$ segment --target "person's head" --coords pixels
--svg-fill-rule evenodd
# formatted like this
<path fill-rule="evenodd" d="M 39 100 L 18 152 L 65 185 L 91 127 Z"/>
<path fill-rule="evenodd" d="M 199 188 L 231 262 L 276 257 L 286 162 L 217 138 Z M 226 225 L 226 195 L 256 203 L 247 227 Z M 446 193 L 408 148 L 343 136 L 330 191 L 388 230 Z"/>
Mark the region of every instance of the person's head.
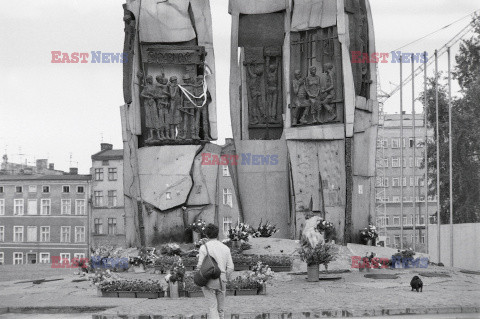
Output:
<path fill-rule="evenodd" d="M 301 77 L 301 71 L 299 70 L 295 70 L 294 74 L 295 78 L 295 79 L 299 80 Z"/>
<path fill-rule="evenodd" d="M 173 84 L 177 84 L 177 80 L 178 80 L 176 76 L 172 76 L 171 78 L 170 76 L 170 82 Z"/>
<path fill-rule="evenodd" d="M 312 66 L 310 69 L 310 74 L 312 75 L 316 75 L 316 71 L 317 71 L 316 67 Z"/>
<path fill-rule="evenodd" d="M 205 227 L 204 234 L 205 234 L 207 238 L 212 239 L 216 239 L 218 236 L 219 232 L 219 228 L 215 225 L 211 223 Z"/>
<path fill-rule="evenodd" d="M 326 63 L 325 62 L 324 67 L 325 72 L 327 72 L 333 69 L 333 64 L 331 63 Z"/>
<path fill-rule="evenodd" d="M 153 84 L 153 76 L 149 75 L 146 77 L 146 82 L 149 84 Z"/>

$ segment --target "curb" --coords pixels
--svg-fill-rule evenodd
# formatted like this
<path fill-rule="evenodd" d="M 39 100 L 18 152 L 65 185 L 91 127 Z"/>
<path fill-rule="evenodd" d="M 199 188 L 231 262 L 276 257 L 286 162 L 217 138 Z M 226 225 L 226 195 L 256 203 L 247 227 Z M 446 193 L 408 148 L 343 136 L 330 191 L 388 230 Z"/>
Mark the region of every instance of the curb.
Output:
<path fill-rule="evenodd" d="M 4 307 L 0 308 L 0 315 L 9 313 L 26 314 L 64 314 L 87 313 L 98 312 L 105 311 L 116 307 L 114 306 L 110 307 L 106 306 L 70 306 L 68 307 Z"/>
<path fill-rule="evenodd" d="M 232 314 L 226 314 L 225 319 L 300 319 L 321 318 L 344 317 L 382 316 L 395 315 L 412 315 L 435 314 L 471 313 L 480 313 L 480 307 L 446 307 L 440 308 L 436 307 L 434 308 L 404 308 L 382 309 L 371 309 L 363 310 L 355 309 L 307 311 L 305 312 L 292 312 L 270 313 L 254 313 Z M 207 319 L 207 314 L 199 315 L 177 315 L 173 316 L 153 315 L 144 314 L 142 315 L 115 314 L 94 314 L 91 319 L 115 319 L 119 318 L 126 319 Z"/>

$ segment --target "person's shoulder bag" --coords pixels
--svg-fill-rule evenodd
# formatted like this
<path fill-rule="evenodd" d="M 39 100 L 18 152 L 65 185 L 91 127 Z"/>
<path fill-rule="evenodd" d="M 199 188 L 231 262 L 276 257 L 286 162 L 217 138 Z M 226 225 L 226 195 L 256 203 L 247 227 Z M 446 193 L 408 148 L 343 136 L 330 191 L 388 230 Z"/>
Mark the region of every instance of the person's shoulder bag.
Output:
<path fill-rule="evenodd" d="M 205 242 L 205 247 L 207 251 L 207 256 L 205 257 L 199 270 L 195 272 L 194 277 L 194 283 L 201 287 L 205 287 L 210 279 L 216 279 L 220 278 L 221 272 L 220 268 L 219 268 L 217 263 L 214 258 L 211 257 L 209 253 L 207 244 Z"/>

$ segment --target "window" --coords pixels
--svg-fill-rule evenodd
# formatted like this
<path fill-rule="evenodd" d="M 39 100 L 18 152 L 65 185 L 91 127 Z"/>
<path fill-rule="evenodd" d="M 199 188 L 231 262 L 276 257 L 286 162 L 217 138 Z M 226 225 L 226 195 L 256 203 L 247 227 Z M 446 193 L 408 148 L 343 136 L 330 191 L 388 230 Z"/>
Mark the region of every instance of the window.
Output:
<path fill-rule="evenodd" d="M 394 237 L 395 245 L 400 245 L 400 235 L 395 235 Z"/>
<path fill-rule="evenodd" d="M 5 233 L 4 226 L 0 226 L 0 242 L 4 242 L 4 237 Z"/>
<path fill-rule="evenodd" d="M 4 253 L 2 252 L 0 252 L 0 265 L 3 265 L 4 263 Z"/>
<path fill-rule="evenodd" d="M 36 193 L 37 191 L 37 186 L 35 185 L 29 185 L 29 193 Z"/>
<path fill-rule="evenodd" d="M 15 189 L 17 193 L 22 193 L 23 191 L 23 187 L 21 186 L 16 186 Z"/>
<path fill-rule="evenodd" d="M 400 218 L 398 216 L 394 216 L 393 219 L 393 225 L 399 225 L 400 223 Z"/>
<path fill-rule="evenodd" d="M 420 168 L 422 164 L 424 159 L 421 157 L 416 157 L 415 167 L 416 166 L 418 168 Z"/>
<path fill-rule="evenodd" d="M 392 202 L 400 202 L 400 196 L 392 196 Z M 398 182 L 398 179 L 397 180 Z"/>
<path fill-rule="evenodd" d="M 66 185 L 62 186 L 62 192 L 65 193 L 69 193 L 70 191 L 70 186 Z"/>
<path fill-rule="evenodd" d="M 425 244 L 425 235 L 422 235 L 420 238 L 420 242 L 421 244 Z"/>
<path fill-rule="evenodd" d="M 70 238 L 71 227 L 69 226 L 61 226 L 61 235 L 60 242 L 69 242 L 71 241 Z"/>
<path fill-rule="evenodd" d="M 103 232 L 103 226 L 102 219 L 98 218 L 95 218 L 94 221 L 94 233 L 97 234 L 102 234 Z"/>
<path fill-rule="evenodd" d="M 400 158 L 396 157 L 392 157 L 392 168 L 400 167 Z"/>
<path fill-rule="evenodd" d="M 389 216 L 388 215 L 385 219 L 384 217 L 385 222 L 385 226 L 386 224 L 388 227 L 389 223 Z"/>
<path fill-rule="evenodd" d="M 48 186 L 42 186 L 42 192 L 45 193 L 49 193 L 50 191 L 50 187 Z"/>
<path fill-rule="evenodd" d="M 0 193 L 4 193 L 4 187 L 2 186 L 0 186 Z"/>
<path fill-rule="evenodd" d="M 108 234 L 113 235 L 117 234 L 116 233 L 116 218 L 108 218 Z"/>
<path fill-rule="evenodd" d="M 85 227 L 81 226 L 76 226 L 75 229 L 75 242 L 77 243 L 81 243 L 85 242 Z"/>
<path fill-rule="evenodd" d="M 389 166 L 389 160 L 388 158 L 384 158 L 381 160 L 382 166 L 383 167 L 388 168 Z"/>
<path fill-rule="evenodd" d="M 415 185 L 418 186 L 424 186 L 424 177 L 422 176 L 416 176 L 415 179 Z"/>
<path fill-rule="evenodd" d="M 410 185 L 411 187 L 414 186 L 414 178 L 412 177 L 410 177 L 409 181 L 410 179 Z"/>
<path fill-rule="evenodd" d="M 414 147 L 415 143 L 415 139 L 413 138 L 409 138 L 409 147 L 412 148 Z"/>
<path fill-rule="evenodd" d="M 80 259 L 85 258 L 85 253 L 74 253 L 74 258 L 76 258 Z"/>
<path fill-rule="evenodd" d="M 377 177 L 377 187 L 388 187 L 389 181 L 388 177 L 383 178 L 381 177 Z"/>
<path fill-rule="evenodd" d="M 37 200 L 35 199 L 28 199 L 28 207 L 27 214 L 30 215 L 37 215 Z"/>
<path fill-rule="evenodd" d="M 109 207 L 113 207 L 117 206 L 117 191 L 115 190 L 109 190 L 108 193 L 108 205 Z"/>
<path fill-rule="evenodd" d="M 75 199 L 75 214 L 78 215 L 85 215 L 85 200 L 81 199 L 77 199 L 76 201 Z"/>
<path fill-rule="evenodd" d="M 96 168 L 94 172 L 94 177 L 95 181 L 103 181 L 103 168 Z"/>
<path fill-rule="evenodd" d="M 51 208 L 50 210 L 51 203 L 51 200 L 49 199 L 41 199 L 41 209 L 40 214 L 43 215 L 50 215 Z"/>
<path fill-rule="evenodd" d="M 13 253 L 13 263 L 14 265 L 23 264 L 23 253 L 19 252 L 15 252 L 17 253 Z"/>
<path fill-rule="evenodd" d="M 407 160 L 404 156 L 403 161 L 403 167 L 406 168 L 407 166 Z"/>
<path fill-rule="evenodd" d="M 228 165 L 223 165 L 222 168 L 222 172 L 223 176 L 228 177 L 230 176 Z"/>
<path fill-rule="evenodd" d="M 102 160 L 102 166 L 108 166 L 109 164 L 109 160 Z"/>
<path fill-rule="evenodd" d="M 77 193 L 84 193 L 85 191 L 84 190 L 84 186 L 77 186 Z"/>
<path fill-rule="evenodd" d="M 424 145 L 424 140 L 422 139 L 416 139 L 416 145 L 417 143 L 416 147 L 419 148 L 423 147 Z"/>
<path fill-rule="evenodd" d="M 166 192 L 166 200 L 171 200 L 172 199 L 171 196 L 171 192 Z"/>
<path fill-rule="evenodd" d="M 388 140 L 386 139 L 377 139 L 377 148 L 387 148 L 388 146 Z"/>
<path fill-rule="evenodd" d="M 94 191 L 94 205 L 98 207 L 103 206 L 103 191 Z"/>
<path fill-rule="evenodd" d="M 50 263 L 50 253 L 40 253 L 40 255 L 39 262 L 42 263 L 48 263 L 46 264 Z"/>
<path fill-rule="evenodd" d="M 108 168 L 108 179 L 111 181 L 116 181 L 118 177 L 117 174 L 118 176 L 117 172 L 117 168 Z"/>
<path fill-rule="evenodd" d="M 70 253 L 60 253 L 60 259 L 61 263 L 69 264 L 70 260 Z"/>
<path fill-rule="evenodd" d="M 24 215 L 24 200 L 22 199 L 14 199 L 14 215 Z"/>
<path fill-rule="evenodd" d="M 398 138 L 392 138 L 391 143 L 392 141 L 392 148 L 399 148 L 400 146 L 400 139 Z"/>
<path fill-rule="evenodd" d="M 230 217 L 223 217 L 223 233 L 226 234 L 228 233 L 229 229 L 231 229 L 232 225 L 232 218 Z"/>
<path fill-rule="evenodd" d="M 405 177 L 403 177 L 403 186 L 406 187 L 407 185 L 407 178 Z"/>
<path fill-rule="evenodd" d="M 231 189 L 228 188 L 224 188 L 223 191 L 223 204 L 228 206 L 233 207 L 233 202 L 232 193 Z"/>
<path fill-rule="evenodd" d="M 425 223 L 425 217 L 424 216 L 420 216 L 419 219 L 419 223 L 417 224 L 421 225 L 424 225 Z M 418 221 L 418 218 L 417 219 Z"/>
<path fill-rule="evenodd" d="M 4 199 L 0 199 L 0 215 L 4 215 L 5 213 L 5 201 Z"/>
<path fill-rule="evenodd" d="M 435 202 L 436 200 L 436 196 L 432 195 L 430 195 L 427 197 L 428 201 Z"/>
<path fill-rule="evenodd" d="M 403 138 L 403 148 L 406 148 L 406 138 Z"/>
<path fill-rule="evenodd" d="M 400 180 L 397 176 L 397 178 L 392 178 L 392 186 L 395 187 L 399 187 L 400 185 Z"/>
<path fill-rule="evenodd" d="M 27 242 L 37 242 L 37 227 L 35 226 L 27 226 Z"/>
<path fill-rule="evenodd" d="M 71 200 L 69 199 L 62 199 L 61 202 L 61 214 L 64 215 L 71 215 Z"/>
<path fill-rule="evenodd" d="M 407 225 L 407 216 L 403 216 L 403 225 Z"/>
<path fill-rule="evenodd" d="M 23 242 L 23 233 L 24 227 L 22 226 L 14 226 L 14 236 L 13 241 L 16 242 Z"/>
<path fill-rule="evenodd" d="M 50 226 L 41 226 L 40 229 L 40 242 L 50 242 Z"/>
<path fill-rule="evenodd" d="M 386 245 L 389 246 L 390 244 L 390 237 L 386 237 Z"/>

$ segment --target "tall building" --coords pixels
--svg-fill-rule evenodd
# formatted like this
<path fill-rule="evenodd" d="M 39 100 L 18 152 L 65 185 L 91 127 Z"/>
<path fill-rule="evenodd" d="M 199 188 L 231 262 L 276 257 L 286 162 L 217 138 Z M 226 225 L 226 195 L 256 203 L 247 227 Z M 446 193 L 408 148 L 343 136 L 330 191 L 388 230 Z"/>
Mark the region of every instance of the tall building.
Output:
<path fill-rule="evenodd" d="M 69 173 L 61 175 L 21 174 L 0 175 L 0 264 L 22 264 L 49 263 L 54 256 L 64 259 L 88 257 L 89 238 L 88 233 L 90 185 L 91 175 L 79 175 L 77 168 L 72 168 Z"/>
<path fill-rule="evenodd" d="M 100 245 L 110 245 L 114 246 L 125 247 L 125 220 L 124 201 L 123 178 L 123 149 L 114 150 L 112 144 L 102 143 L 100 152 L 91 156 L 92 160 L 92 166 L 91 170 L 92 178 L 92 216 L 91 223 L 92 247 Z"/>
<path fill-rule="evenodd" d="M 413 248 L 414 234 L 413 228 L 415 223 L 416 242 L 415 251 L 426 252 L 426 226 L 426 207 L 428 207 L 428 216 L 434 215 L 436 211 L 436 199 L 434 195 L 427 197 L 428 206 L 426 206 L 425 195 L 425 168 L 424 164 L 426 127 L 423 114 L 415 114 L 415 123 L 412 114 L 403 114 L 403 141 L 401 141 L 401 121 L 400 114 L 385 114 L 384 122 L 380 123 L 377 147 L 376 212 L 377 219 L 376 223 L 379 229 L 380 236 L 384 236 L 386 247 L 401 248 L 401 219 L 403 219 L 403 248 Z M 433 138 L 433 131 L 428 128 L 428 139 Z M 403 161 L 401 157 L 401 147 L 403 147 Z M 403 176 L 401 176 L 401 165 L 403 165 Z M 403 200 L 401 195 L 402 189 L 403 184 Z"/>

